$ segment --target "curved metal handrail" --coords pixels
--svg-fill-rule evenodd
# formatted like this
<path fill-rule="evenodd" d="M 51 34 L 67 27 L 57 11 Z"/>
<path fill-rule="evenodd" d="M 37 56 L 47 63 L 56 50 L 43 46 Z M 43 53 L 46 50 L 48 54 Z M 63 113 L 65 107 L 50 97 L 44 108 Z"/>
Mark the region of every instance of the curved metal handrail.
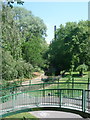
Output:
<path fill-rule="evenodd" d="M 22 110 L 26 108 L 30 108 L 46 106 L 56 106 L 61 108 L 65 108 L 74 109 L 78 111 L 87 112 L 85 113 L 90 113 L 90 90 L 76 89 L 43 89 L 45 90 L 40 90 L 28 91 L 17 93 L 12 94 L 0 97 L 0 104 L 1 102 L 0 107 L 0 115 L 2 115 L 8 112 L 11 112 L 12 111 L 21 109 Z"/>
<path fill-rule="evenodd" d="M 67 84 L 67 81 L 62 82 L 58 81 L 60 82 L 50 82 L 42 83 L 34 84 L 24 85 L 20 85 L 9 87 L 4 88 L 6 87 L 3 88 L 2 86 L 0 89 L 0 91 L 4 90 L 13 89 L 21 87 L 34 86 L 41 85 L 41 86 L 45 85 L 56 84 Z M 88 85 L 88 82 L 85 82 L 85 79 L 83 83 L 81 82 L 76 82 L 75 80 L 74 84 L 84 84 Z M 68 84 L 72 84 L 72 82 L 70 81 L 68 81 Z"/>

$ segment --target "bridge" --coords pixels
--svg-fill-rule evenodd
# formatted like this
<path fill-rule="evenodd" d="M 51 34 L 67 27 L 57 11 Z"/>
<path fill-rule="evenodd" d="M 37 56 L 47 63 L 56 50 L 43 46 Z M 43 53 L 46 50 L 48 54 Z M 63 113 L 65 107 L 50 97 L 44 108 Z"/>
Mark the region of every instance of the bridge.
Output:
<path fill-rule="evenodd" d="M 28 89 L 24 90 L 24 91 L 17 88 L 17 91 L 10 92 L 10 94 L 6 95 L 0 97 L 0 117 L 4 117 L 13 112 L 20 111 L 22 112 L 26 110 L 30 110 L 30 111 L 38 108 L 41 109 L 41 108 L 46 109 L 50 109 L 65 110 L 69 110 L 71 112 L 73 111 L 81 115 L 82 116 L 87 118 L 90 117 L 90 90 L 76 89 L 42 89 L 36 90 L 30 89 L 29 91 L 29 87 L 28 85 Z M 23 87 L 22 88 L 23 90 Z"/>

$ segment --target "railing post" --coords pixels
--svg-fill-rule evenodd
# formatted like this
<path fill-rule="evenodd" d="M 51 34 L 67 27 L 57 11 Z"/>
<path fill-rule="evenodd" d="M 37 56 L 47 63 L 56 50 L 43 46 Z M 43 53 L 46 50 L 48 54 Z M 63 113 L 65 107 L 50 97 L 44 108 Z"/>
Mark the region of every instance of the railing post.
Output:
<path fill-rule="evenodd" d="M 88 84 L 87 89 L 90 90 L 90 78 L 88 76 Z"/>
<path fill-rule="evenodd" d="M 45 87 L 43 82 L 43 97 L 45 97 L 45 89 L 44 91 Z"/>
<path fill-rule="evenodd" d="M 60 102 L 59 105 L 61 109 L 62 100 L 62 96 L 61 89 L 59 89 L 59 100 Z"/>
<path fill-rule="evenodd" d="M 58 77 L 58 82 L 57 86 L 58 92 L 57 94 L 59 98 L 59 79 Z"/>
<path fill-rule="evenodd" d="M 12 97 L 12 109 L 14 109 L 15 103 L 15 96 L 13 92 Z"/>
<path fill-rule="evenodd" d="M 69 87 L 70 83 L 69 84 L 70 79 L 69 76 L 67 81 L 66 85 L 67 83 L 67 88 L 70 89 L 70 85 Z M 69 91 L 67 91 L 68 96 L 69 95 Z"/>
<path fill-rule="evenodd" d="M 39 95 L 35 96 L 35 101 L 37 107 L 39 103 L 38 102 L 38 96 Z"/>
<path fill-rule="evenodd" d="M 29 87 L 31 84 L 31 80 L 29 80 Z"/>
<path fill-rule="evenodd" d="M 82 111 L 85 112 L 86 106 L 86 94 L 85 90 L 82 90 Z"/>
<path fill-rule="evenodd" d="M 74 78 L 72 76 L 72 89 L 75 89 L 74 88 Z M 72 91 L 72 98 L 73 96 L 73 90 Z"/>

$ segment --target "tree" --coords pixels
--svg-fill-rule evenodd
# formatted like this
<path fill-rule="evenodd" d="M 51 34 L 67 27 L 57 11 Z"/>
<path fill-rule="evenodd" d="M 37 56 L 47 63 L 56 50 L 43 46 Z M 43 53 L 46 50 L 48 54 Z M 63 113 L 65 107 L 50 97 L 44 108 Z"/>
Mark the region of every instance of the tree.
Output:
<path fill-rule="evenodd" d="M 22 47 L 22 55 L 23 59 L 30 63 L 34 66 L 44 67 L 42 66 L 44 66 L 44 62 L 43 55 L 45 50 L 42 50 L 44 49 L 42 48 L 47 49 L 47 46 L 45 41 L 46 31 L 46 27 L 44 23 L 43 24 L 43 20 L 38 17 L 35 17 L 32 13 L 31 11 L 27 11 L 26 9 L 22 8 L 20 8 L 16 7 L 16 9 L 15 7 L 13 11 L 14 13 L 14 18 L 17 25 L 22 35 L 23 42 Z"/>
<path fill-rule="evenodd" d="M 68 71 L 70 68 L 71 70 L 72 65 L 74 65 L 74 70 L 80 65 L 84 63 L 87 65 L 90 65 L 88 64 L 90 57 L 88 55 L 88 46 L 87 48 L 88 44 L 88 21 L 81 21 L 78 23 L 74 22 L 70 22 L 66 23 L 66 25 L 65 26 L 61 25 L 59 26 L 61 27 L 57 29 L 56 34 L 56 40 L 53 40 L 51 44 L 50 45 L 49 53 L 50 55 L 50 67 L 53 67 L 55 72 L 57 75 L 61 73 L 59 72 L 63 70 Z"/>
<path fill-rule="evenodd" d="M 3 80 L 7 80 L 8 81 L 17 79 L 30 78 L 33 76 L 31 75 L 33 71 L 33 66 L 32 65 L 21 58 L 20 58 L 16 61 L 12 56 L 10 53 L 10 51 L 7 51 L 3 50 L 2 53 L 2 78 Z"/>
<path fill-rule="evenodd" d="M 31 11 L 29 11 L 23 8 L 17 8 L 19 7 L 13 8 L 6 4 L 3 4 L 2 7 L 2 11 L 0 10 L 2 16 L 2 20 L 0 24 L 1 24 L 2 28 L 2 40 L 1 38 L 2 46 L 1 44 L 2 50 L 2 79 L 8 81 L 17 79 L 30 78 L 32 77 L 32 73 L 35 69 L 36 71 L 36 67 L 43 68 L 44 64 L 44 56 L 43 58 L 45 51 L 43 48 L 47 49 L 44 47 L 47 46 L 45 39 L 46 29 L 46 27 L 42 19 L 39 18 L 34 16 Z"/>
<path fill-rule="evenodd" d="M 25 40 L 24 41 L 26 42 L 33 38 L 33 36 L 44 38 L 46 35 L 46 26 L 43 21 L 43 20 L 38 17 L 34 16 L 31 11 L 29 11 L 23 8 L 16 7 L 13 9 L 15 22 L 16 22 L 18 26 L 20 31 L 21 31 L 22 34 L 22 38 L 23 36 Z"/>
<path fill-rule="evenodd" d="M 9 51 L 2 50 L 2 79 L 5 80 L 12 80 L 16 78 L 17 78 L 17 72 L 15 68 L 16 64 L 16 62 L 11 55 Z"/>
<path fill-rule="evenodd" d="M 79 75 L 82 76 L 83 76 L 83 72 L 88 70 L 88 66 L 84 64 L 80 65 L 79 65 L 76 70 L 79 71 Z"/>
<path fill-rule="evenodd" d="M 18 28 L 16 23 L 15 22 L 13 18 L 12 9 L 10 7 L 3 5 L 2 8 L 2 12 L 1 10 L 2 14 L 2 24 L 1 22 L 2 30 L 2 45 L 5 50 L 10 51 L 11 51 L 11 55 L 17 60 L 20 56 L 21 58 L 21 46 L 22 42 L 21 35 L 19 31 L 19 28 Z"/>

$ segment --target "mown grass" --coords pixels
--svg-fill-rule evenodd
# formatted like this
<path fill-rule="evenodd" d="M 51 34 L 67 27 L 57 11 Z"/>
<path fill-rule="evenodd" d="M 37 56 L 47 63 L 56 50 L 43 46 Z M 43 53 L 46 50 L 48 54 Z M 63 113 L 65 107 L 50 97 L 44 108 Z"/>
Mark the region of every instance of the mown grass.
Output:
<path fill-rule="evenodd" d="M 58 83 L 58 81 L 56 81 L 51 84 L 48 83 L 48 82 L 44 84 L 48 84 L 49 85 L 44 85 L 44 89 L 82 89 L 86 90 L 88 87 L 88 72 L 84 72 L 84 73 L 83 77 L 79 77 L 79 76 L 78 72 L 73 72 L 73 74 L 72 72 L 74 81 L 72 84 L 72 78 L 70 78 L 70 76 L 68 72 L 67 72 L 64 77 L 63 77 L 59 80 L 59 84 Z M 38 96 L 42 95 L 43 92 L 39 91 L 37 92 L 30 93 L 28 94 L 34 96 Z M 81 92 L 78 93 L 76 90 L 74 93 L 75 96 L 80 96 L 81 94 Z M 71 97 L 73 93 L 73 91 L 69 91 L 70 95 Z M 47 94 L 48 94 L 48 91 L 44 92 Z M 68 96 L 68 92 L 67 90 L 67 94 Z M 56 83 L 57 83 L 56 85 L 55 82 Z"/>
<path fill-rule="evenodd" d="M 84 73 L 83 77 L 80 77 L 78 73 L 79 72 L 74 72 L 72 73 L 73 77 L 74 78 L 70 77 L 70 76 L 68 72 L 67 72 L 64 77 L 62 77 L 59 81 L 59 85 L 54 84 L 47 87 L 45 88 L 52 89 L 57 89 L 55 88 L 63 89 L 61 88 L 65 89 L 63 88 L 67 89 L 65 88 L 70 89 L 87 89 L 88 85 L 87 87 L 88 84 L 84 84 L 84 83 L 88 83 L 88 72 L 84 72 Z M 74 81 L 72 81 L 73 78 Z M 58 81 L 55 82 L 58 83 Z"/>
<path fill-rule="evenodd" d="M 25 118 L 29 118 L 29 120 L 39 120 L 39 118 L 37 118 L 31 114 L 27 112 L 23 112 L 25 113 L 19 113 L 5 117 L 5 118 L 2 119 L 5 120 L 8 118 L 8 120 L 13 120 L 11 119 L 16 120 L 14 119 L 19 120 L 25 120 Z"/>
<path fill-rule="evenodd" d="M 64 77 L 63 77 L 59 80 L 59 84 L 54 84 L 53 82 L 53 84 L 46 87 L 44 88 L 47 89 L 59 89 L 57 88 L 62 89 L 84 89 L 84 90 L 88 89 L 88 72 L 84 72 L 84 73 L 83 77 L 80 77 L 78 73 L 79 72 L 72 72 L 72 76 L 74 77 L 70 77 L 69 73 L 67 72 Z M 74 93 L 75 98 L 76 97 L 77 97 L 81 95 L 83 94 L 80 92 L 78 93 L 76 90 Z M 67 97 L 69 92 L 70 97 L 71 95 L 72 97 L 73 91 L 69 91 L 68 93 L 68 90 L 64 95 L 66 94 Z M 57 83 L 58 83 L 58 81 L 54 81 Z"/>

